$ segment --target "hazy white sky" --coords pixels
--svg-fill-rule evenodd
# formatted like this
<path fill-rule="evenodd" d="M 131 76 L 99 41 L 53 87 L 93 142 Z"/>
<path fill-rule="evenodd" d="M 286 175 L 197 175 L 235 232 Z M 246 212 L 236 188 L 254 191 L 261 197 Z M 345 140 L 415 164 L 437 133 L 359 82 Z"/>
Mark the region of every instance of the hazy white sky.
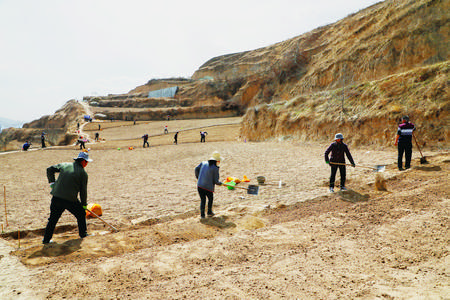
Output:
<path fill-rule="evenodd" d="M 71 98 L 81 100 L 83 96 L 125 93 L 153 78 L 180 77 L 189 77 L 206 61 L 216 56 L 260 48 L 294 37 L 318 27 L 329 24 L 380 1 L 374 0 L 239 0 L 217 1 L 205 0 L 177 1 L 129 0 L 125 1 L 107 0 L 0 0 L 0 117 L 18 120 L 30 121 L 45 115 L 52 114 Z"/>

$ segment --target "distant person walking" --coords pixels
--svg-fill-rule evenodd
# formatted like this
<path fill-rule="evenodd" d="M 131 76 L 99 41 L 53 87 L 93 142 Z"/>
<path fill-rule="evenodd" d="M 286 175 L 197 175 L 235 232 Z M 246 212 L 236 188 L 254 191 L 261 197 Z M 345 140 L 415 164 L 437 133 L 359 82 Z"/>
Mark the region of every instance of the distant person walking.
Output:
<path fill-rule="evenodd" d="M 23 145 L 22 148 L 23 151 L 27 151 L 31 146 L 31 142 L 30 144 L 27 140 Z"/>
<path fill-rule="evenodd" d="M 347 145 L 343 142 L 344 136 L 340 133 L 335 134 L 335 141 L 326 149 L 325 154 L 325 162 L 331 166 L 331 172 L 329 186 L 330 192 L 334 192 L 335 178 L 338 168 L 340 172 L 340 190 L 343 191 L 347 190 L 345 186 L 346 178 L 345 154 L 354 168 L 355 164 Z M 328 157 L 331 152 L 331 158 Z M 332 164 L 336 162 L 338 164 Z"/>
<path fill-rule="evenodd" d="M 204 142 L 202 143 L 206 142 L 206 135 L 209 134 L 205 131 L 200 131 L 200 135 L 201 137 L 200 141 L 201 143 Z"/>
<path fill-rule="evenodd" d="M 202 219 L 206 218 L 205 217 L 206 198 L 208 198 L 207 216 L 211 217 L 215 215 L 212 210 L 213 202 L 213 196 L 215 185 L 220 185 L 224 184 L 219 180 L 219 169 L 218 164 L 223 160 L 218 151 L 214 151 L 211 158 L 206 161 L 201 162 L 195 169 L 195 175 L 198 180 L 197 183 L 197 189 L 201 200 L 200 207 L 200 214 Z"/>
<path fill-rule="evenodd" d="M 98 124 L 98 130 L 101 131 L 101 126 L 102 125 Z"/>
<path fill-rule="evenodd" d="M 46 138 L 45 137 L 46 133 L 44 132 L 42 132 L 41 137 L 41 146 L 42 148 L 46 148 L 46 144 L 45 142 Z"/>
<path fill-rule="evenodd" d="M 98 142 L 99 140 L 99 134 L 97 131 L 95 134 L 95 141 Z"/>
<path fill-rule="evenodd" d="M 168 134 L 169 133 L 168 128 L 167 124 L 166 126 L 165 124 L 164 130 L 164 134 Z"/>
<path fill-rule="evenodd" d="M 78 231 L 80 238 L 88 237 L 86 222 L 87 194 L 88 175 L 84 169 L 91 160 L 87 152 L 80 152 L 78 157 L 74 158 L 75 161 L 71 163 L 69 162 L 57 164 L 47 168 L 47 176 L 51 189 L 51 193 L 53 196 L 51 200 L 50 211 L 50 216 L 44 233 L 43 244 L 47 244 L 51 242 L 55 227 L 63 212 L 67 209 L 70 213 L 76 217 L 78 225 Z M 56 181 L 55 179 L 55 173 L 60 173 Z M 80 200 L 77 199 L 79 193 Z"/>
<path fill-rule="evenodd" d="M 149 136 L 148 134 L 145 134 L 142 136 L 143 140 L 143 148 L 145 148 L 146 144 L 148 148 L 149 146 L 148 140 Z"/>
<path fill-rule="evenodd" d="M 174 136 L 174 142 L 172 143 L 177 144 L 178 142 L 178 133 L 180 132 L 177 131 Z"/>
<path fill-rule="evenodd" d="M 397 132 L 396 140 L 394 145 L 398 147 L 398 170 L 402 171 L 410 168 L 411 164 L 412 152 L 412 138 L 413 132 L 415 128 L 414 124 L 409 122 L 409 116 L 402 116 L 402 122 L 399 126 Z M 405 167 L 403 170 L 403 165 L 402 161 L 403 157 L 403 153 L 405 156 Z"/>

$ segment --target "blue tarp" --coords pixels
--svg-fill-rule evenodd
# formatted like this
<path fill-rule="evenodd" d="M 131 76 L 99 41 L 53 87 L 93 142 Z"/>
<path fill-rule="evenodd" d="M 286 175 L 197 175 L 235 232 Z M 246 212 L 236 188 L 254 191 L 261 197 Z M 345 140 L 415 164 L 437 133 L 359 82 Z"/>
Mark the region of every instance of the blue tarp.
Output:
<path fill-rule="evenodd" d="M 158 90 L 152 91 L 149 92 L 148 97 L 151 98 L 171 97 L 174 97 L 178 90 L 178 86 L 174 86 L 176 87 L 172 87 Z"/>

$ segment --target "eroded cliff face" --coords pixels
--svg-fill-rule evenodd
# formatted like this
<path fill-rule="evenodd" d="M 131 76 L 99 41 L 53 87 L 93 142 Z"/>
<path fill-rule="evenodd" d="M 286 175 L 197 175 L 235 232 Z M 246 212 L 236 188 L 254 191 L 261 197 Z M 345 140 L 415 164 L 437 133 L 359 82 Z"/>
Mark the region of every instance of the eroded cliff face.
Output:
<path fill-rule="evenodd" d="M 323 141 L 332 141 L 335 133 L 340 132 L 344 134 L 351 145 L 392 145 L 396 136 L 396 132 L 400 119 L 404 115 L 408 115 L 417 128 L 416 135 L 421 146 L 449 147 L 450 139 L 449 123 L 450 99 L 450 62 L 446 62 L 427 67 L 417 68 L 410 71 L 378 80 L 366 82 L 343 89 L 337 89 L 302 95 L 291 99 L 268 104 L 261 104 L 249 109 L 245 115 L 241 129 L 241 135 L 250 140 L 259 141 L 274 137 L 283 138 L 290 137 L 306 141 L 316 140 Z"/>

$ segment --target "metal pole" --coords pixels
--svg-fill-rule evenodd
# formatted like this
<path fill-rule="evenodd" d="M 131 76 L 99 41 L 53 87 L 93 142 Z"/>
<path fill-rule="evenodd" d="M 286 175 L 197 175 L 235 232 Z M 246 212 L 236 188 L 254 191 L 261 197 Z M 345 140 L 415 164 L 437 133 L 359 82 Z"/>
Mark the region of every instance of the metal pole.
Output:
<path fill-rule="evenodd" d="M 8 226 L 7 216 L 7 212 L 6 199 L 6 186 L 4 186 L 4 197 L 5 213 L 5 218 L 6 226 Z"/>

